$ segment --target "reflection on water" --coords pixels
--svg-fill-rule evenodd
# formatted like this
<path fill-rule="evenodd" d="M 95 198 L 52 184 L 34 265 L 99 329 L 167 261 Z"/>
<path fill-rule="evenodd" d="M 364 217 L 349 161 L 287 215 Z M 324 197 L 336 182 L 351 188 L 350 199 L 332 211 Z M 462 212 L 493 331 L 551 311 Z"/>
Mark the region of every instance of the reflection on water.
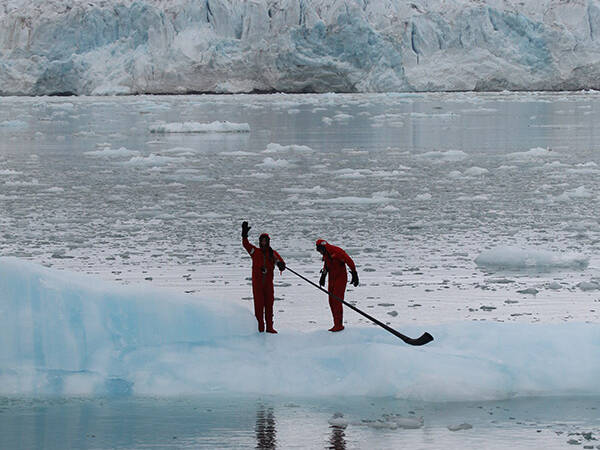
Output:
<path fill-rule="evenodd" d="M 273 408 L 260 404 L 256 413 L 256 424 L 255 429 L 257 444 L 256 449 L 266 450 L 275 449 L 277 441 L 276 434 L 276 423 L 273 412 Z"/>
<path fill-rule="evenodd" d="M 345 431 L 346 426 L 335 425 L 331 425 L 330 428 L 331 432 L 329 444 L 330 444 L 328 448 L 332 450 L 346 450 Z"/>
<path fill-rule="evenodd" d="M 352 398 L 292 399 L 273 398 L 267 399 L 206 396 L 186 399 L 132 398 L 111 399 L 103 398 L 58 398 L 36 399 L 0 397 L 0 449 L 135 449 L 159 448 L 196 449 L 252 449 L 299 448 L 343 450 L 354 448 L 432 448 L 560 449 L 576 441 L 584 446 L 595 445 L 600 435 L 600 418 L 597 413 L 600 399 L 595 397 L 520 399 L 492 402 L 409 404 L 393 398 L 367 399 Z M 405 414 L 411 410 L 424 417 L 424 427 L 416 429 L 390 428 L 382 425 L 381 418 L 391 414 Z M 471 425 L 470 429 L 450 430 L 464 423 Z"/>

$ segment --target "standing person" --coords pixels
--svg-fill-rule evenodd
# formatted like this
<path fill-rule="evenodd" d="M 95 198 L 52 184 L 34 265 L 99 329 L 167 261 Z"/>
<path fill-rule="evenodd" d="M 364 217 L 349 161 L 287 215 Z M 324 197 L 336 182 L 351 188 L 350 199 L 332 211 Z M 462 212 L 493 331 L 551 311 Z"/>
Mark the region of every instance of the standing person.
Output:
<path fill-rule="evenodd" d="M 248 226 L 248 221 L 242 222 L 242 244 L 252 258 L 252 284 L 254 303 L 255 316 L 258 322 L 258 332 L 264 332 L 266 323 L 266 332 L 274 334 L 278 332 L 273 328 L 273 312 L 274 296 L 273 277 L 274 267 L 276 264 L 280 271 L 285 270 L 285 263 L 279 254 L 270 247 L 270 238 L 268 234 L 264 233 L 259 236 L 259 247 L 256 247 L 248 241 L 248 232 L 252 228 Z"/>
<path fill-rule="evenodd" d="M 325 284 L 325 279 L 329 273 L 328 291 L 332 294 L 344 300 L 344 297 L 347 281 L 347 277 L 346 264 L 349 267 L 352 275 L 351 284 L 357 287 L 360 283 L 354 262 L 344 250 L 328 243 L 323 238 L 316 241 L 316 250 L 323 255 L 324 264 L 319 283 L 322 288 Z M 333 316 L 334 326 L 328 331 L 335 332 L 343 330 L 343 307 L 342 303 L 329 295 L 329 303 Z"/>

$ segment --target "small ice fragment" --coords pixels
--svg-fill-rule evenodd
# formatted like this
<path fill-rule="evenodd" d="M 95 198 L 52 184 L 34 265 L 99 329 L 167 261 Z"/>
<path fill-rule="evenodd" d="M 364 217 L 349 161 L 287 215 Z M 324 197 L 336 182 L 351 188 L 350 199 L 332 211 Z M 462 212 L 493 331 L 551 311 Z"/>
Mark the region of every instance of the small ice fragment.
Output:
<path fill-rule="evenodd" d="M 414 418 L 410 417 L 402 417 L 398 416 L 391 419 L 399 428 L 408 429 L 417 429 L 423 427 L 424 423 L 423 417 Z"/>
<path fill-rule="evenodd" d="M 456 431 L 472 429 L 474 427 L 470 424 L 466 423 L 461 423 L 463 424 L 453 425 L 449 425 L 447 428 L 451 431 L 455 432 Z"/>
<path fill-rule="evenodd" d="M 190 122 L 174 123 L 168 123 L 160 122 L 150 125 L 149 129 L 151 133 L 245 133 L 250 132 L 250 127 L 248 123 L 234 123 L 226 121 L 216 121 L 209 123 Z"/>
<path fill-rule="evenodd" d="M 591 281 L 589 282 L 584 281 L 577 284 L 577 286 L 583 291 L 589 291 L 596 290 L 600 289 L 600 284 Z"/>
<path fill-rule="evenodd" d="M 539 292 L 537 289 L 533 288 L 527 288 L 525 289 L 519 290 L 516 292 L 523 294 L 528 294 L 535 295 Z"/>
<path fill-rule="evenodd" d="M 547 285 L 547 289 L 558 290 L 562 288 L 561 284 L 555 281 L 552 282 Z"/>

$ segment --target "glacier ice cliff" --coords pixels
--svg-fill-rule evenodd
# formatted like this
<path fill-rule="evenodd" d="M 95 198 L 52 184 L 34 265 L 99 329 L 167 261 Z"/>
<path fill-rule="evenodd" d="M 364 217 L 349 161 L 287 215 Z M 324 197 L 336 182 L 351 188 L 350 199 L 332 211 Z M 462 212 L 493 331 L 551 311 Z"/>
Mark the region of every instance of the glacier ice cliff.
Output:
<path fill-rule="evenodd" d="M 0 95 L 179 93 L 208 92 L 227 93 L 250 92 L 361 92 L 489 90 L 561 90 L 600 89 L 600 0 L 591 0 L 247 0 L 4 0 L 0 6 Z"/>
<path fill-rule="evenodd" d="M 141 286 L 123 286 L 70 272 L 47 268 L 15 258 L 0 258 L 0 395 L 176 396 L 215 393 L 221 395 L 244 394 L 304 396 L 382 396 L 433 401 L 504 399 L 516 396 L 600 394 L 599 328 L 593 323 L 538 324 L 478 323 L 467 322 L 434 326 L 430 329 L 436 340 L 424 347 L 409 347 L 395 337 L 376 327 L 352 327 L 337 335 L 322 331 L 304 332 L 281 329 L 277 336 L 256 333 L 251 310 L 235 302 L 218 301 Z M 408 325 L 401 331 L 416 336 L 424 330 Z"/>

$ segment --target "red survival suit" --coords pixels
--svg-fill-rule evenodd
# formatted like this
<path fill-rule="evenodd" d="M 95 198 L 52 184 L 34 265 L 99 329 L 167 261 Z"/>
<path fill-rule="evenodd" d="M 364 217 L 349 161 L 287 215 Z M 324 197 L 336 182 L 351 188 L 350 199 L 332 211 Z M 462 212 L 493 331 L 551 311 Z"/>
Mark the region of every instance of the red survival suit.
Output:
<path fill-rule="evenodd" d="M 275 332 L 273 328 L 273 311 L 274 297 L 273 276 L 275 264 L 279 261 L 284 262 L 280 255 L 269 247 L 262 249 L 251 244 L 247 238 L 243 238 L 242 241 L 244 247 L 250 255 L 252 259 L 252 283 L 254 303 L 255 316 L 258 322 L 259 333 L 265 331 L 265 320 L 267 332 Z M 265 237 L 269 238 L 268 234 L 264 233 L 259 238 Z"/>
<path fill-rule="evenodd" d="M 324 265 L 323 269 L 328 272 L 328 291 L 343 300 L 347 283 L 347 273 L 346 266 L 347 264 L 351 271 L 357 271 L 354 262 L 344 250 L 328 243 L 323 238 L 316 241 L 317 246 L 324 245 L 326 251 L 323 257 Z M 329 295 L 329 304 L 332 312 L 334 323 L 334 329 L 343 329 L 343 307 L 342 303 Z"/>

